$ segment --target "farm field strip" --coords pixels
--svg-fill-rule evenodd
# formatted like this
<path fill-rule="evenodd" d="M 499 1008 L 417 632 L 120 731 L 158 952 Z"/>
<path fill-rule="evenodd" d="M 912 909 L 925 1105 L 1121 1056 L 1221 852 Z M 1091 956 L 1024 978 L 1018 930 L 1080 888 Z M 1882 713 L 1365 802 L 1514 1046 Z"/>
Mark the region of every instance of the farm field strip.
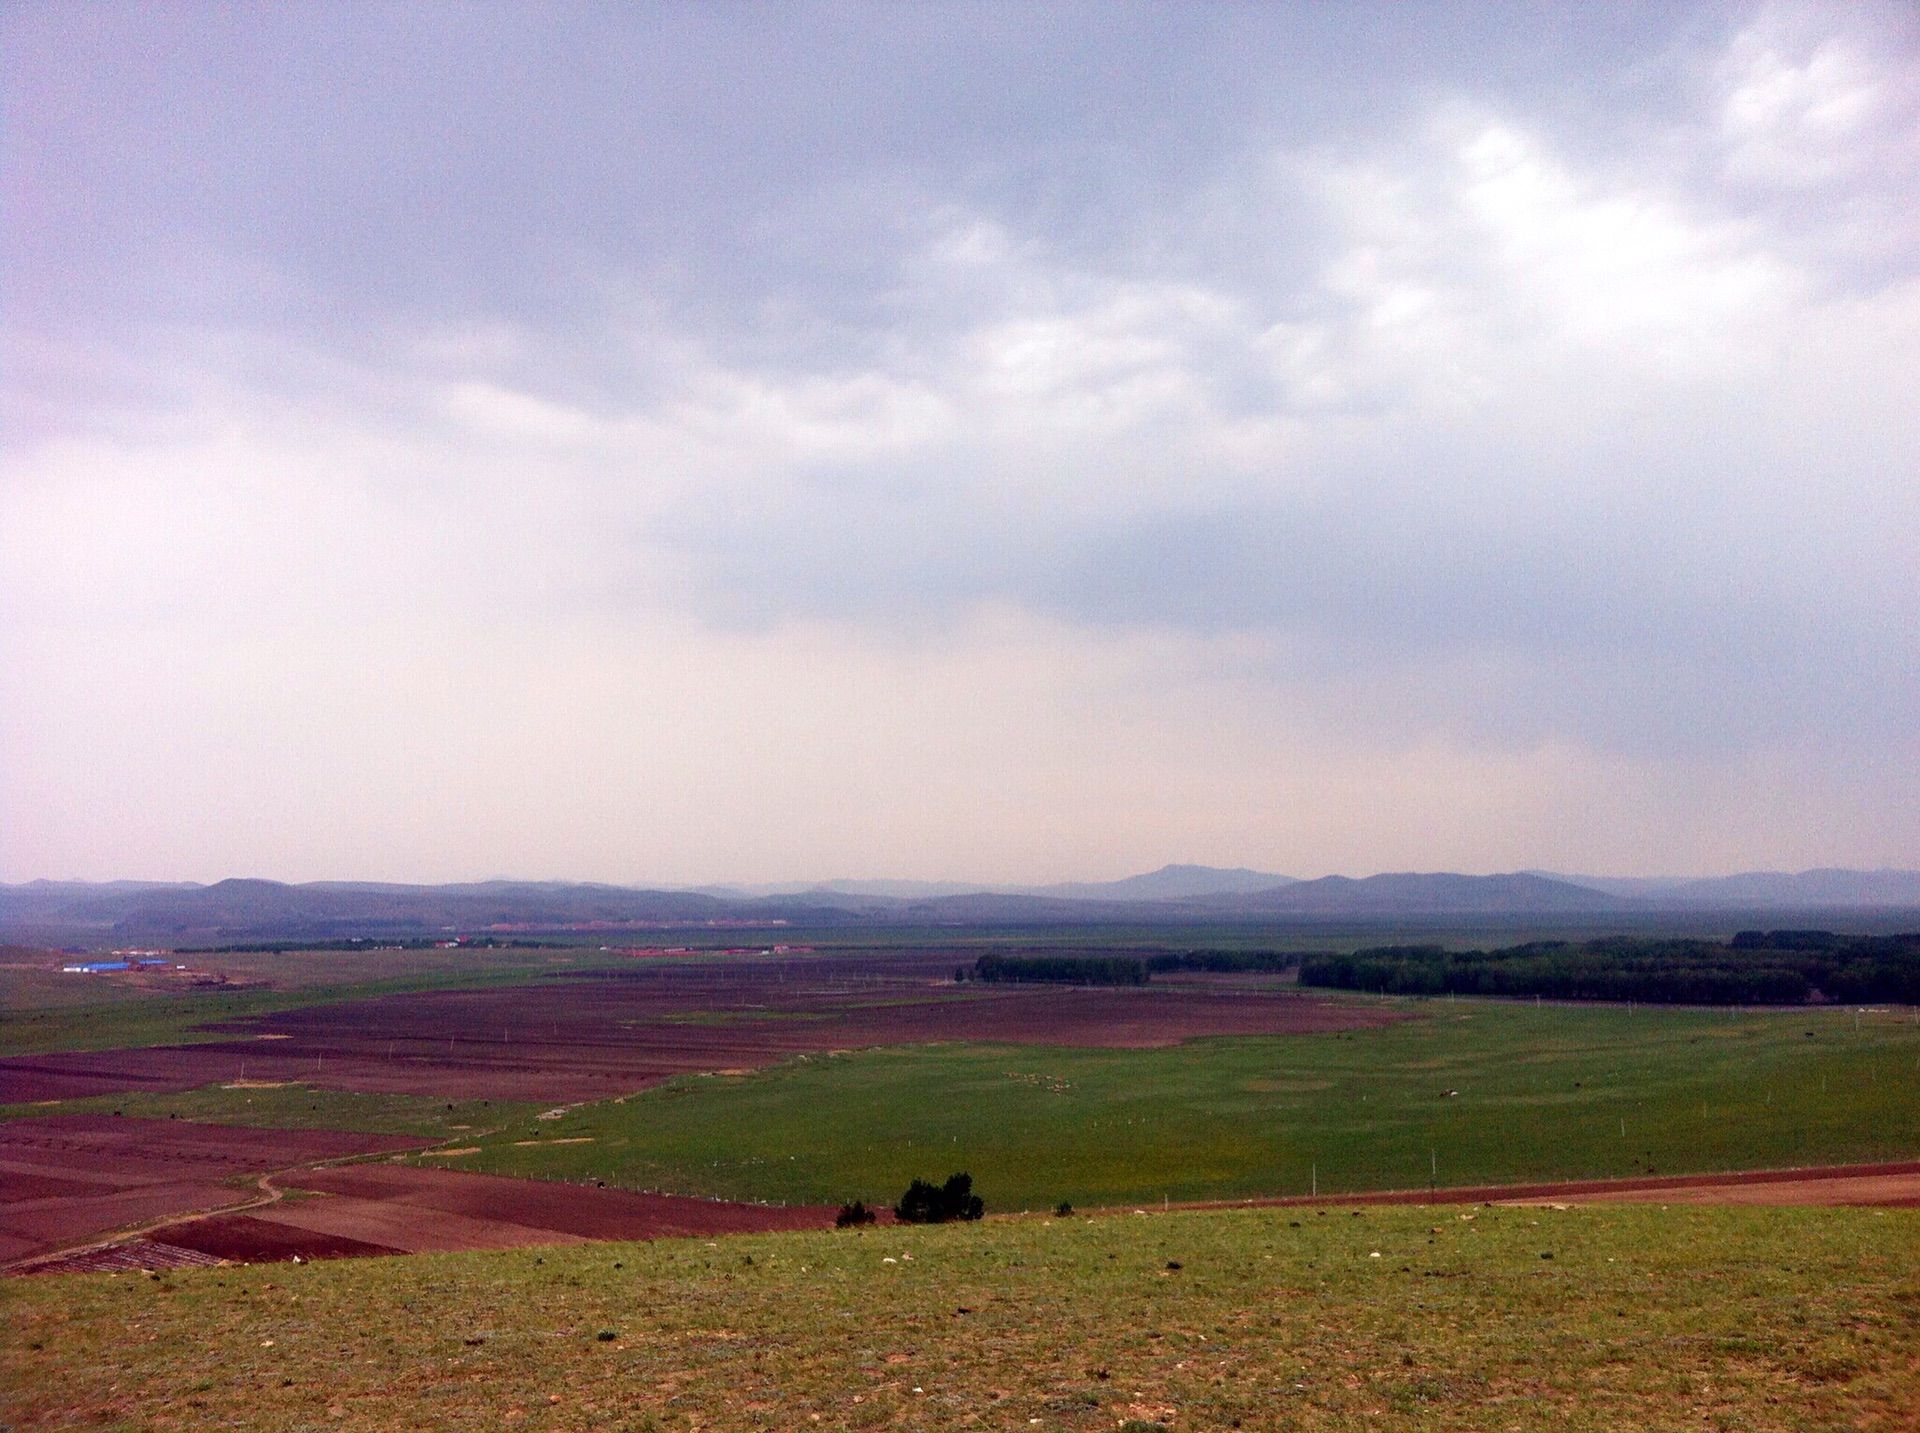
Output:
<path fill-rule="evenodd" d="M 44 951 L 31 963 L 17 958 L 0 966 L 0 1056 L 146 1047 L 221 1038 L 202 1027 L 279 1011 L 415 991 L 521 984 L 548 974 L 601 970 L 619 966 L 620 957 L 592 949 L 536 949 L 393 950 L 188 954 L 174 958 L 206 977 L 205 982 L 171 974 L 74 976 L 59 973 L 60 954 Z"/>
<path fill-rule="evenodd" d="M 1665 1204 L 1730 1205 L 1817 1205 L 1920 1209 L 1920 1162 L 1878 1166 L 1850 1166 L 1832 1170 L 1784 1172 L 1772 1178 L 1677 1181 L 1655 1189 L 1609 1189 L 1577 1190 L 1563 1197 L 1577 1203 L 1655 1202 Z"/>
<path fill-rule="evenodd" d="M 0 1106 L 0 1122 L 74 1114 L 91 1114 L 277 1129 L 329 1129 L 446 1139 L 496 1125 L 530 1120 L 549 1107 L 536 1102 L 443 1100 L 425 1094 L 387 1095 L 322 1089 L 303 1082 L 231 1082 L 178 1091 L 120 1092 L 94 1097 Z"/>
<path fill-rule="evenodd" d="M 42 1275 L 120 1268 L 163 1268 L 198 1262 L 261 1262 L 514 1248 L 599 1241 L 723 1235 L 831 1227 L 836 1210 L 827 1206 L 768 1206 L 543 1182 L 387 1164 L 294 1169 L 260 1182 L 275 1197 L 247 1207 L 155 1224 L 139 1236 L 55 1259 L 36 1259 L 16 1271 Z M 155 1206 L 155 1217 L 179 1211 L 161 1200 Z"/>
<path fill-rule="evenodd" d="M 1343 1206 L 1490 1203 L 1514 1205 L 1624 1203 L 1902 1208 L 1920 1205 L 1920 1160 L 1773 1170 L 1741 1170 L 1716 1174 L 1359 1192 L 1318 1197 L 1290 1196 L 1262 1200 L 1196 1201 L 1178 1207 L 1190 1209 L 1293 1208 L 1332 1204 Z"/>
<path fill-rule="evenodd" d="M 248 1195 L 234 1182 L 321 1160 L 420 1148 L 415 1138 L 330 1131 L 263 1130 L 96 1116 L 60 1116 L 0 1125 L 0 1259 L 11 1261 L 34 1257 L 98 1234 L 179 1214 L 241 1203 Z"/>
<path fill-rule="evenodd" d="M 125 1089 L 166 1092 L 231 1081 L 300 1082 L 347 1091 L 561 1102 L 607 1098 L 692 1072 L 759 1067 L 807 1053 L 877 1045 L 961 1041 L 1010 1041 L 1146 1049 L 1204 1035 L 1270 1034 L 1362 1028 L 1401 1017 L 1371 1002 L 1304 996 L 1272 983 L 1233 986 L 1173 983 L 1139 990 L 955 986 L 947 956 L 906 953 L 894 956 L 636 962 L 618 973 L 542 980 L 533 984 L 403 994 L 272 1012 L 196 1033 L 195 1043 L 95 1052 L 56 1052 L 0 1060 L 0 1103 L 91 1097 Z"/>

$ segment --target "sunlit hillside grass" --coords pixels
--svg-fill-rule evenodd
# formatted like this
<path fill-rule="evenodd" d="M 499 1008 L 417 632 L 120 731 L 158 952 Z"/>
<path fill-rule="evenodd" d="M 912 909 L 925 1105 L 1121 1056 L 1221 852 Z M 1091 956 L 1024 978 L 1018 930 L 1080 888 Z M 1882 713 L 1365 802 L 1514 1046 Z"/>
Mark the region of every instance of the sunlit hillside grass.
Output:
<path fill-rule="evenodd" d="M 751 1237 L 130 1275 L 8 1280 L 1 1423 L 19 1433 L 56 1429 L 413 1430 L 967 1429 L 1578 1430 L 1909 1428 L 1920 1394 L 1920 1215 L 1910 1211 L 1599 1208 L 1563 1209 L 1428 1208 L 1236 1211 Z"/>

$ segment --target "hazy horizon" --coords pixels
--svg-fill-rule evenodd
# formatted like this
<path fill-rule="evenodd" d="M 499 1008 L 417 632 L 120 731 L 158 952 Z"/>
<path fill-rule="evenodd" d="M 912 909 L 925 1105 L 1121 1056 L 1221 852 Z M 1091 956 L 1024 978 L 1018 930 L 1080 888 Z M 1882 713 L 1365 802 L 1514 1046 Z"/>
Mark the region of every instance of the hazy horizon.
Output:
<path fill-rule="evenodd" d="M 223 875 L 162 877 L 126 875 L 100 877 L 54 876 L 8 877 L 4 884 L 96 884 L 211 885 L 234 880 L 256 880 L 287 884 L 430 886 L 499 883 L 513 884 L 604 885 L 636 889 L 680 890 L 801 891 L 838 886 L 942 886 L 984 891 L 1041 889 L 1052 886 L 1109 884 L 1171 870 L 1243 871 L 1289 882 L 1308 882 L 1328 878 L 1362 879 L 1378 875 L 1439 874 L 1472 876 L 1533 875 L 1572 882 L 1588 879 L 1608 881 L 1675 882 L 1709 881 L 1736 876 L 1796 876 L 1835 872 L 1870 875 L 1915 874 L 1914 868 L 1818 866 L 1792 869 L 1749 868 L 1711 872 L 1619 872 L 1551 870 L 1535 865 L 1483 870 L 1464 870 L 1429 867 L 1355 869 L 1306 873 L 1264 871 L 1243 865 L 1216 867 L 1188 862 L 1164 862 L 1154 868 L 1097 875 L 1079 875 L 1037 882 L 975 881 L 957 876 L 905 877 L 884 874 L 754 880 L 715 878 L 688 882 L 655 880 L 645 878 L 607 879 L 554 875 L 483 874 L 422 881 L 400 876 L 317 876 L 294 879 L 255 872 L 229 872 Z"/>
<path fill-rule="evenodd" d="M 466 881 L 527 868 L 628 885 L 952 878 L 1005 886 L 1113 879 L 1181 860 L 1286 873 L 1550 869 L 1601 875 L 1920 867 L 1920 16 L 1903 3 L 1094 5 L 9 6 L 0 11 L 0 878 Z"/>

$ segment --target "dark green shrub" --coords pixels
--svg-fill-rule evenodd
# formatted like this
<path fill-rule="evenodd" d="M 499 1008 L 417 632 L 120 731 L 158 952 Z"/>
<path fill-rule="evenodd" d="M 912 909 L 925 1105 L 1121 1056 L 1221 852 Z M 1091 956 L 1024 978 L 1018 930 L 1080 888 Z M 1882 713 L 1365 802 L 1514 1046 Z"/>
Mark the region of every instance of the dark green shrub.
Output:
<path fill-rule="evenodd" d="M 984 1201 L 972 1192 L 972 1182 L 969 1173 L 954 1173 L 940 1187 L 918 1178 L 913 1180 L 895 1208 L 895 1215 L 902 1223 L 941 1223 L 959 1220 L 979 1220 L 984 1214 Z"/>
<path fill-rule="evenodd" d="M 877 1217 L 876 1212 L 857 1199 L 847 1204 L 843 1205 L 837 1213 L 835 1223 L 837 1228 L 857 1227 L 874 1223 Z"/>

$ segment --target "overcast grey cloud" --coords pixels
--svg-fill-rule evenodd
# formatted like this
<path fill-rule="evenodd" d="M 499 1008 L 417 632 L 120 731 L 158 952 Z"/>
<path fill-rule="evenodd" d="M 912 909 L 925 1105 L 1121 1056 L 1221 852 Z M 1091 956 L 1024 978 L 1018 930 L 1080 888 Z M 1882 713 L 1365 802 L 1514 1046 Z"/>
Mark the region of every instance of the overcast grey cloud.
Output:
<path fill-rule="evenodd" d="M 1920 402 L 1920 23 L 1902 6 L 17 6 L 0 13 L 0 662 L 0 875 L 566 876 L 637 880 L 776 879 L 852 874 L 1049 880 L 1189 858 L 1314 873 L 1396 867 L 1724 870 L 1746 865 L 1920 863 Z"/>

